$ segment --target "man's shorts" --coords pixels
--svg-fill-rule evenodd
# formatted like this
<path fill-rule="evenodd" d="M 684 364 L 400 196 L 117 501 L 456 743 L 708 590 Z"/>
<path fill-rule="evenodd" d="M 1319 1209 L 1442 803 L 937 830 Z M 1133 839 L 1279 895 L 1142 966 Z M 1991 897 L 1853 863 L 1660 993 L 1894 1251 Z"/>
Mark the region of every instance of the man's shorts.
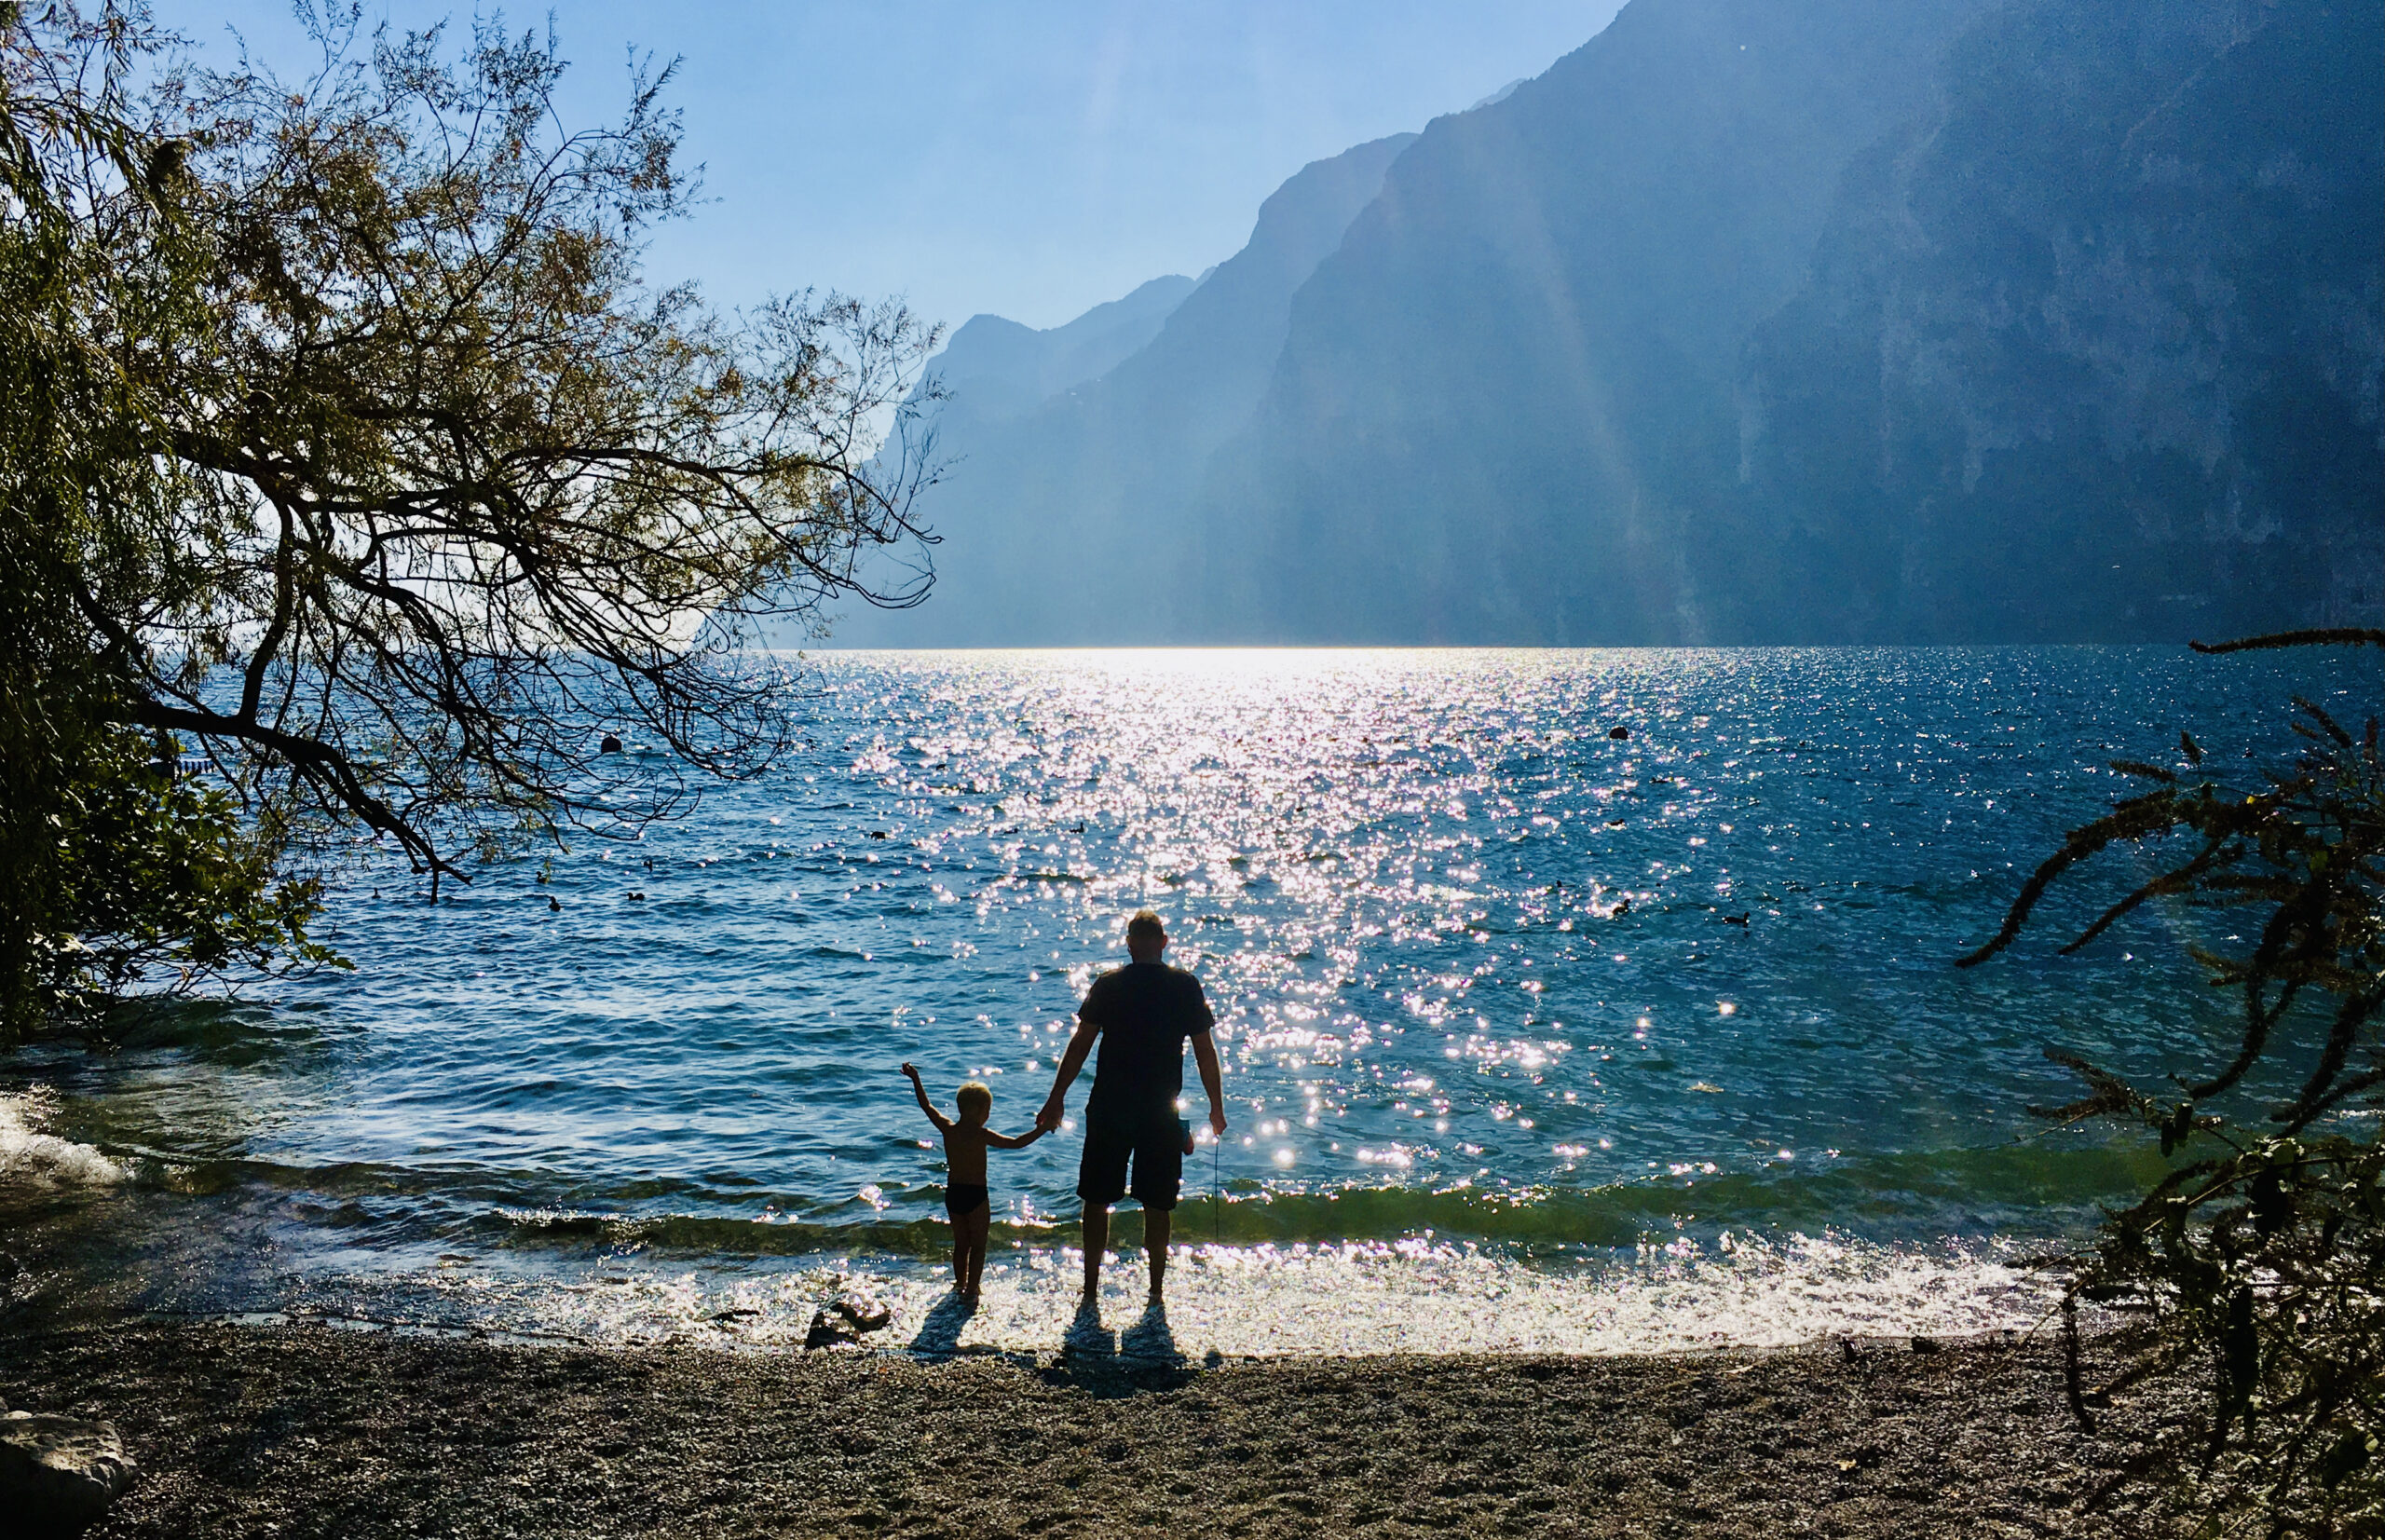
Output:
<path fill-rule="evenodd" d="M 1077 1192 L 1087 1204 L 1108 1206 L 1131 1193 L 1146 1210 L 1165 1211 L 1174 1208 L 1179 1197 L 1186 1124 L 1170 1111 L 1144 1118 L 1115 1114 L 1094 1114 L 1089 1110 Z M 1128 1179 L 1130 1160 L 1132 1168 L 1131 1187 Z"/>

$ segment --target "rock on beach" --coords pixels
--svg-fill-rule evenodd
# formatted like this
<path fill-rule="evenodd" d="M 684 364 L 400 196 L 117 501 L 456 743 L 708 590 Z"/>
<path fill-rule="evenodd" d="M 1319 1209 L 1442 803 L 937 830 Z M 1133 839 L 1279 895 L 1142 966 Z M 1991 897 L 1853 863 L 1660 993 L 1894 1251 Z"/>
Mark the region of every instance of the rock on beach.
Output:
<path fill-rule="evenodd" d="M 114 1425 L 106 1423 L 16 1411 L 0 1417 L 0 1515 L 7 1533 L 29 1540 L 82 1534 L 132 1484 L 137 1470 Z"/>

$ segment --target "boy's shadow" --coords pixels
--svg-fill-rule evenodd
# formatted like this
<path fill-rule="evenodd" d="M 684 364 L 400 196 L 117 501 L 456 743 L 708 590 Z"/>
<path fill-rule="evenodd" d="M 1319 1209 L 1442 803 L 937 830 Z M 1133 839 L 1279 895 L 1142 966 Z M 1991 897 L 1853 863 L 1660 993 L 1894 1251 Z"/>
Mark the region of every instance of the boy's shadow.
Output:
<path fill-rule="evenodd" d="M 947 1294 L 929 1311 L 909 1346 L 912 1352 L 934 1356 L 950 1356 L 960 1352 L 959 1336 L 977 1311 L 977 1302 L 956 1292 Z"/>

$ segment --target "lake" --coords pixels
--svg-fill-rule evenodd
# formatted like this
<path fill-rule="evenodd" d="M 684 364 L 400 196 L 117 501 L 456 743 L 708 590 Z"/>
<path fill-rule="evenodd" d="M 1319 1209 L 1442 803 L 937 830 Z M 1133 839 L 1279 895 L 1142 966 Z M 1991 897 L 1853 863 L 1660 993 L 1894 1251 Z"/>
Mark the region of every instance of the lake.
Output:
<path fill-rule="evenodd" d="M 2129 787 L 2108 759 L 2173 760 L 2182 728 L 2242 773 L 2286 753 L 2286 698 L 2298 689 L 2360 720 L 2379 696 L 2377 663 L 2338 655 L 2200 659 L 2177 648 L 817 654 L 802 661 L 799 746 L 779 769 L 628 843 L 585 838 L 482 867 L 436 905 L 402 872 L 361 866 L 343 879 L 322 929 L 358 966 L 147 1025 L 109 1056 L 44 1046 L 0 1064 L 0 1152 L 23 1223 L 103 1252 L 124 1299 L 150 1308 L 322 1315 L 629 1341 L 688 1333 L 782 1342 L 838 1288 L 886 1299 L 911 1342 L 941 1289 L 941 1156 L 895 1066 L 914 1059 L 940 1101 L 971 1077 L 993 1087 L 997 1128 L 1029 1125 L 1088 981 L 1121 961 L 1126 914 L 1156 907 L 1220 1017 L 1232 1131 L 1188 1163 L 1175 1290 L 1178 1343 L 1236 1352 L 1536 1347 L 1600 1351 L 2029 1324 L 2046 1295 L 2020 1263 L 2078 1234 L 2158 1167 L 2139 1145 L 2025 1115 L 2075 1091 L 2043 1052 L 2057 1044 L 2146 1073 L 2207 1056 L 2232 1033 L 2232 1001 L 2202 986 L 2185 948 L 2229 939 L 2228 913 L 2153 906 L 2074 959 L 2054 946 L 2151 863 L 2117 852 L 2007 958 L 1960 973 L 2037 860 Z M 1068 1319 L 1079 1127 L 993 1158 L 994 1247 L 986 1307 L 939 1345 L 1055 1346 Z"/>

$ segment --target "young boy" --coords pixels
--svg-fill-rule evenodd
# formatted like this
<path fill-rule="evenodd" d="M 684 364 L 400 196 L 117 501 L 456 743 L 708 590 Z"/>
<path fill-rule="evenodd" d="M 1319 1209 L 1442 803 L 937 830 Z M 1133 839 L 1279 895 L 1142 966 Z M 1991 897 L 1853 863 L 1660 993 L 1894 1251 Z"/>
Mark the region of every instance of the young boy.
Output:
<path fill-rule="evenodd" d="M 1015 1151 L 1033 1144 L 1046 1130 L 1040 1127 L 1024 1136 L 1004 1136 L 987 1127 L 991 1103 L 990 1088 L 975 1081 L 961 1085 L 955 1096 L 959 1120 L 948 1119 L 929 1101 L 916 1066 L 905 1061 L 900 1070 L 910 1081 L 921 1109 L 943 1136 L 947 1165 L 946 1205 L 954 1228 L 954 1289 L 963 1298 L 974 1302 L 979 1297 L 990 1213 L 986 1152 L 988 1147 Z"/>

